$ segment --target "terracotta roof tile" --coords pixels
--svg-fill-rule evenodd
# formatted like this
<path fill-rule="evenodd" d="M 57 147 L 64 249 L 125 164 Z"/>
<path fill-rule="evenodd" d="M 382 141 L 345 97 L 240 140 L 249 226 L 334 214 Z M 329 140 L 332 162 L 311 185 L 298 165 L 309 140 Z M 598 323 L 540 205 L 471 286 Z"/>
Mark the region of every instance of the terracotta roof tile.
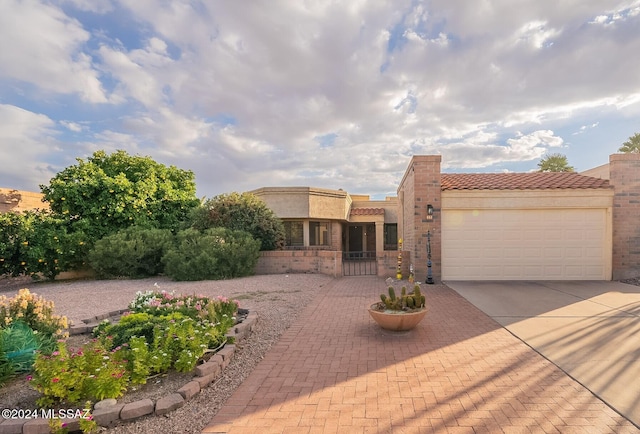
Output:
<path fill-rule="evenodd" d="M 355 216 L 355 215 L 359 216 L 368 215 L 384 215 L 384 209 L 382 208 L 352 208 L 350 212 L 350 215 Z"/>
<path fill-rule="evenodd" d="M 611 188 L 608 180 L 586 176 L 573 172 L 535 172 L 531 173 L 489 173 L 467 174 L 441 174 L 441 190 L 475 190 L 479 189 L 504 190 L 547 189 L 586 189 Z"/>

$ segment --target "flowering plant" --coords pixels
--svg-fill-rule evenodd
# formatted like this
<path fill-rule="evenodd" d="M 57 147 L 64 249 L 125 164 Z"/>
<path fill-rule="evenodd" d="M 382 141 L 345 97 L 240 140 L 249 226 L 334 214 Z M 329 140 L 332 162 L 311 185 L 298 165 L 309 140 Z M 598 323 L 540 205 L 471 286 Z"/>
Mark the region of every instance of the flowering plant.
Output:
<path fill-rule="evenodd" d="M 154 315 L 164 315 L 177 312 L 196 320 L 203 318 L 215 323 L 222 323 L 228 328 L 234 324 L 238 305 L 237 300 L 230 300 L 224 297 L 210 298 L 203 295 L 176 295 L 172 292 L 162 291 L 152 291 L 142 292 L 138 291 L 134 300 L 130 303 L 129 308 L 134 312 L 138 313 L 142 312 Z"/>
<path fill-rule="evenodd" d="M 57 350 L 50 355 L 38 354 L 35 361 L 33 375 L 27 377 L 33 387 L 44 395 L 36 402 L 43 407 L 47 407 L 60 402 L 78 403 L 85 399 L 100 400 L 107 398 L 116 398 L 122 395 L 126 389 L 129 379 L 124 349 L 120 346 L 112 350 L 108 349 L 110 338 L 102 340 L 94 339 L 77 350 L 70 350 L 64 341 L 59 341 Z"/>
<path fill-rule="evenodd" d="M 6 327 L 16 320 L 23 322 L 29 326 L 35 332 L 50 336 L 67 337 L 65 329 L 68 327 L 67 318 L 63 316 L 54 315 L 54 305 L 52 301 L 48 301 L 25 288 L 20 290 L 16 296 L 12 298 L 8 298 L 4 295 L 0 296 L 0 328 Z"/>

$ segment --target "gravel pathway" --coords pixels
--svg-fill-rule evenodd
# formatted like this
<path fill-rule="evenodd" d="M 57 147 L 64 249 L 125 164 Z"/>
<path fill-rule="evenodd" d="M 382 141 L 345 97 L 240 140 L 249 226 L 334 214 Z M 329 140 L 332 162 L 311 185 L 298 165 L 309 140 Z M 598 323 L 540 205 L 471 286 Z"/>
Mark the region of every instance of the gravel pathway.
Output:
<path fill-rule="evenodd" d="M 332 283 L 333 279 L 325 275 L 296 274 L 259 276 L 224 281 L 175 282 L 162 278 L 155 278 L 138 280 L 82 281 L 47 283 L 35 283 L 27 281 L 5 280 L 0 283 L 0 292 L 10 297 L 22 286 L 54 302 L 56 313 L 66 316 L 77 323 L 82 319 L 119 309 L 125 308 L 137 292 L 158 289 L 181 294 L 201 294 L 214 297 L 219 295 L 239 300 L 240 306 L 258 314 L 258 321 L 251 335 L 239 345 L 232 361 L 217 381 L 188 402 L 185 406 L 162 417 L 150 416 L 103 431 L 110 433 L 200 433 L 205 426 L 294 320 L 301 309 L 310 303 L 323 287 Z M 134 392 L 119 401 L 124 402 L 174 391 L 184 384 L 184 379 L 178 378 L 173 381 L 169 379 Z M 21 400 L 14 389 L 11 393 L 0 394 L 0 402 L 3 408 L 14 407 Z"/>

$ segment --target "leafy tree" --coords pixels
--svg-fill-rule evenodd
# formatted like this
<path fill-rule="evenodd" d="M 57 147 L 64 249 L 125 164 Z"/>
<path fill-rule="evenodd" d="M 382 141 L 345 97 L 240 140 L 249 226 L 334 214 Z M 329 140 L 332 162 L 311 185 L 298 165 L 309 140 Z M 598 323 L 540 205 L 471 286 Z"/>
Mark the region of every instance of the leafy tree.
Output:
<path fill-rule="evenodd" d="M 121 150 L 108 155 L 103 151 L 98 151 L 86 160 L 77 159 L 78 164 L 67 167 L 53 178 L 48 186 L 41 185 L 41 190 L 53 213 L 74 228 L 81 222 L 87 235 L 92 242 L 108 234 L 133 225 L 144 227 L 176 229 L 194 207 L 200 203 L 195 195 L 196 190 L 193 172 L 180 169 L 173 166 L 168 167 L 156 162 L 149 157 L 132 156 Z"/>
<path fill-rule="evenodd" d="M 0 274 L 13 276 L 28 275 L 37 280 L 42 276 L 52 280 L 61 272 L 76 268 L 82 265 L 86 252 L 86 238 L 83 231 L 68 232 L 64 223 L 46 211 L 28 211 L 20 214 L 12 212 L 0 215 Z"/>
<path fill-rule="evenodd" d="M 634 135 L 629 137 L 629 139 L 625 142 L 623 144 L 618 150 L 619 152 L 628 153 L 640 153 L 640 133 L 635 133 Z"/>
<path fill-rule="evenodd" d="M 235 193 L 228 194 L 222 194 L 206 201 L 191 214 L 192 227 L 199 230 L 217 227 L 222 227 L 234 230 L 242 230 L 250 233 L 253 237 L 261 242 L 260 250 L 273 250 L 281 248 L 284 244 L 284 227 L 282 222 L 271 209 L 267 207 L 266 203 L 256 196 L 250 193 Z"/>
<path fill-rule="evenodd" d="M 543 157 L 538 164 L 539 172 L 573 172 L 575 167 L 569 166 L 567 158 L 565 155 L 557 153 L 553 154 L 548 154 Z"/>

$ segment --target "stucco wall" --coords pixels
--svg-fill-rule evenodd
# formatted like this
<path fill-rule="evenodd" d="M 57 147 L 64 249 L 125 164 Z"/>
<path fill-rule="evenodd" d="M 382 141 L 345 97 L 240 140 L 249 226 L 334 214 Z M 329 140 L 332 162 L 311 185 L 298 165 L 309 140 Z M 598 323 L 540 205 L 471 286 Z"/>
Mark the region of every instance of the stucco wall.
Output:
<path fill-rule="evenodd" d="M 47 209 L 49 204 L 42 202 L 43 195 L 40 193 L 3 188 L 0 188 L 0 213 L 3 213 L 11 211 L 20 212 L 28 210 L 41 209 Z"/>
<path fill-rule="evenodd" d="M 640 154 L 612 154 L 610 158 L 610 182 L 613 186 L 615 192 L 613 200 L 613 255 L 612 260 L 614 280 L 630 278 L 640 276 Z"/>
<path fill-rule="evenodd" d="M 307 187 L 264 187 L 250 192 L 263 200 L 275 213 L 279 218 L 306 218 L 336 220 L 347 220 L 352 200 L 350 196 L 344 191 Z"/>

